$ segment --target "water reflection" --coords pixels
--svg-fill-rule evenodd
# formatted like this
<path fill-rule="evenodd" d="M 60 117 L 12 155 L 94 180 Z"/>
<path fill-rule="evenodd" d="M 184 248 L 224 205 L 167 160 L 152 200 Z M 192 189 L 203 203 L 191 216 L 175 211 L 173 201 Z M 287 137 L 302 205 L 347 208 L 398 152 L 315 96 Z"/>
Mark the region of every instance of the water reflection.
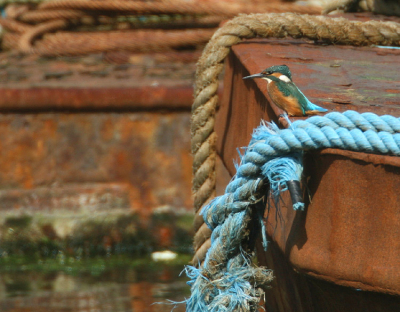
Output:
<path fill-rule="evenodd" d="M 179 277 L 182 265 L 151 265 L 141 265 L 135 268 L 123 267 L 107 269 L 100 274 L 94 275 L 88 272 L 81 272 L 71 275 L 65 272 L 50 272 L 24 271 L 0 272 L 0 311 L 5 312 L 100 312 L 106 311 L 115 312 L 148 312 L 171 311 L 174 306 L 162 304 L 153 304 L 157 302 L 165 302 L 169 300 L 180 301 L 189 296 L 189 288 L 186 284 L 186 276 Z M 185 311 L 185 304 L 180 304 L 173 310 L 176 312 Z"/>

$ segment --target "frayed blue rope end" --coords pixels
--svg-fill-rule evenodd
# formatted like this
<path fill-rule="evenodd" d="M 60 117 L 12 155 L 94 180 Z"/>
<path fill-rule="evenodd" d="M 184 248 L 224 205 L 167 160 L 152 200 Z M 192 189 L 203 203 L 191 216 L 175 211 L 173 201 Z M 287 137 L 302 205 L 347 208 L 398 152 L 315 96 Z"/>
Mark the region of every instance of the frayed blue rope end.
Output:
<path fill-rule="evenodd" d="M 304 203 L 301 202 L 300 183 L 301 175 L 303 170 L 302 161 L 302 153 L 295 153 L 287 156 L 272 159 L 265 164 L 262 168 L 263 175 L 268 178 L 273 198 L 276 204 L 279 200 L 281 192 L 289 190 L 290 191 L 294 210 L 304 210 Z"/>
<path fill-rule="evenodd" d="M 209 311 L 216 312 L 241 311 L 255 311 L 259 305 L 260 297 L 257 288 L 263 285 L 268 285 L 273 278 L 272 271 L 265 268 L 252 266 L 251 262 L 243 255 L 229 261 L 227 266 L 235 269 L 225 271 L 221 270 L 218 274 L 218 278 L 211 280 L 204 276 L 204 269 L 200 269 L 190 266 L 186 266 L 184 270 L 190 279 L 187 283 L 191 287 L 192 293 L 191 297 L 186 300 L 186 311 L 197 312 Z"/>
<path fill-rule="evenodd" d="M 258 148 L 254 146 L 261 141 L 263 141 L 268 145 L 271 156 L 266 157 L 264 165 L 262 167 L 262 176 L 268 179 L 272 195 L 275 202 L 277 204 L 282 192 L 289 190 L 291 194 L 293 206 L 293 209 L 298 210 L 304 210 L 304 204 L 302 201 L 302 197 L 300 185 L 301 176 L 303 171 L 303 152 L 291 152 L 289 146 L 288 146 L 280 140 L 277 140 L 283 131 L 287 131 L 287 129 L 279 129 L 276 124 L 272 123 L 262 122 L 261 124 L 254 132 L 248 150 L 257 149 Z M 275 147 L 281 150 L 287 150 L 287 154 L 282 154 L 274 155 L 274 151 Z M 293 127 L 291 122 L 287 115 L 283 116 L 287 120 L 289 128 L 292 129 Z"/>
<path fill-rule="evenodd" d="M 293 203 L 293 208 L 294 210 L 298 210 L 303 211 L 305 206 L 305 204 L 301 202 L 296 202 L 298 203 Z"/>

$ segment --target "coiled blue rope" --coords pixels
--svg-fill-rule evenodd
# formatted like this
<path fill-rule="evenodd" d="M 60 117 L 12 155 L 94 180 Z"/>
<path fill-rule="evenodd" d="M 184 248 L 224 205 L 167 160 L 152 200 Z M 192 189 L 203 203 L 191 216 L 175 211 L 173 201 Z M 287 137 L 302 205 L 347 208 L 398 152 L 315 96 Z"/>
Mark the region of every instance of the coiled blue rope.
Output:
<path fill-rule="evenodd" d="M 255 130 L 249 145 L 242 156 L 236 174 L 226 188 L 225 194 L 216 198 L 203 208 L 202 213 L 205 222 L 212 231 L 211 246 L 208 251 L 202 268 L 187 267 L 186 271 L 191 280 L 191 296 L 186 302 L 188 311 L 198 312 L 209 311 L 217 312 L 228 311 L 256 311 L 264 289 L 272 279 L 272 272 L 268 269 L 255 267 L 251 262 L 251 256 L 246 248 L 252 211 L 260 202 L 265 195 L 262 191 L 264 186 L 268 184 L 273 197 L 278 201 L 280 193 L 286 190 L 288 181 L 300 181 L 303 169 L 302 162 L 304 151 L 328 148 L 336 148 L 362 152 L 400 156 L 400 119 L 389 115 L 379 116 L 372 113 L 360 113 L 353 111 L 347 111 L 343 113 L 332 112 L 324 116 L 314 116 L 307 119 L 293 122 L 288 129 L 280 129 L 274 124 L 263 124 Z M 300 201 L 293 203 L 293 209 L 303 209 L 304 204 Z M 264 246 L 266 249 L 266 241 L 264 237 Z"/>

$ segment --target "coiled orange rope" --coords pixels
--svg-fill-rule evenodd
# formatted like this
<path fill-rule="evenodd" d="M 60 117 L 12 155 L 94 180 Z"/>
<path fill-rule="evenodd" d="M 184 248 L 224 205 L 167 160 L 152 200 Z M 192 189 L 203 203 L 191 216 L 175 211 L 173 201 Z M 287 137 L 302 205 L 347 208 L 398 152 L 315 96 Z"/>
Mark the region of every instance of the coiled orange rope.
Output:
<path fill-rule="evenodd" d="M 0 19 L 0 23 L 9 33 L 4 35 L 3 42 L 3 47 L 13 48 L 25 54 L 36 54 L 46 56 L 82 55 L 90 53 L 123 50 L 135 52 L 140 51 L 165 51 L 184 46 L 203 46 L 209 40 L 221 21 L 240 13 L 261 12 L 283 12 L 288 11 L 314 14 L 320 12 L 319 8 L 295 5 L 290 3 L 249 1 L 228 0 L 216 2 L 196 0 L 192 1 L 174 0 L 147 1 L 107 0 L 53 0 L 39 3 L 36 7 L 14 4 L 7 7 L 7 18 Z M 143 29 L 155 29 L 144 33 Z M 69 31 L 79 30 L 74 34 Z M 180 32 L 176 29 L 185 29 Z M 105 26 L 109 32 L 104 31 Z M 18 44 L 14 43 L 17 38 Z"/>

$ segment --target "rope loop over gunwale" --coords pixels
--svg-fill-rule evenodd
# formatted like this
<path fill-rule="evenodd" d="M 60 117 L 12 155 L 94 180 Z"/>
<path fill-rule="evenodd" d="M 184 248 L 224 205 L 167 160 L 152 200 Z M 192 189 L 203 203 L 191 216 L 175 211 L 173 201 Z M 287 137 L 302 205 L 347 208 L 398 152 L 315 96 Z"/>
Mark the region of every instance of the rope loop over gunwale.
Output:
<path fill-rule="evenodd" d="M 201 57 L 198 62 L 194 95 L 195 97 L 192 107 L 192 123 L 191 127 L 193 163 L 193 181 L 194 203 L 196 214 L 195 228 L 196 234 L 194 242 L 196 251 L 194 259 L 201 262 L 205 256 L 206 248 L 201 248 L 205 244 L 209 244 L 210 230 L 204 226 L 199 213 L 204 204 L 210 202 L 215 195 L 215 171 L 216 151 L 215 144 L 216 136 L 214 131 L 215 111 L 218 101 L 217 91 L 219 83 L 218 76 L 222 71 L 225 58 L 233 45 L 240 43 L 243 39 L 258 38 L 304 38 L 331 44 L 340 44 L 360 46 L 371 45 L 381 45 L 396 46 L 400 45 L 400 24 L 392 22 L 368 21 L 369 22 L 350 21 L 344 18 L 334 18 L 323 16 L 302 15 L 291 13 L 271 14 L 259 14 L 241 15 L 229 21 L 216 31 L 205 48 Z"/>
<path fill-rule="evenodd" d="M 272 279 L 271 271 L 253 266 L 250 261 L 249 236 L 249 227 L 254 210 L 261 210 L 257 206 L 267 194 L 266 187 L 268 185 L 275 198 L 279 199 L 280 192 L 287 190 L 289 182 L 300 182 L 303 169 L 302 162 L 304 151 L 328 148 L 336 148 L 361 152 L 400 156 L 400 119 L 389 115 L 379 116 L 372 113 L 361 114 L 355 111 L 347 111 L 343 113 L 332 112 L 324 116 L 315 116 L 289 123 L 289 129 L 280 129 L 274 124 L 263 124 L 254 131 L 252 138 L 241 159 L 236 174 L 226 188 L 225 194 L 214 199 L 203 208 L 201 213 L 207 226 L 212 229 L 211 246 L 206 255 L 202 269 L 196 269 L 192 267 L 187 268 L 188 275 L 191 279 L 192 295 L 187 301 L 187 311 L 256 311 L 264 290 Z M 298 202 L 293 205 L 293 209 L 302 209 L 305 204 Z M 264 249 L 268 245 L 264 237 Z M 259 215 L 262 228 L 262 214 Z"/>

